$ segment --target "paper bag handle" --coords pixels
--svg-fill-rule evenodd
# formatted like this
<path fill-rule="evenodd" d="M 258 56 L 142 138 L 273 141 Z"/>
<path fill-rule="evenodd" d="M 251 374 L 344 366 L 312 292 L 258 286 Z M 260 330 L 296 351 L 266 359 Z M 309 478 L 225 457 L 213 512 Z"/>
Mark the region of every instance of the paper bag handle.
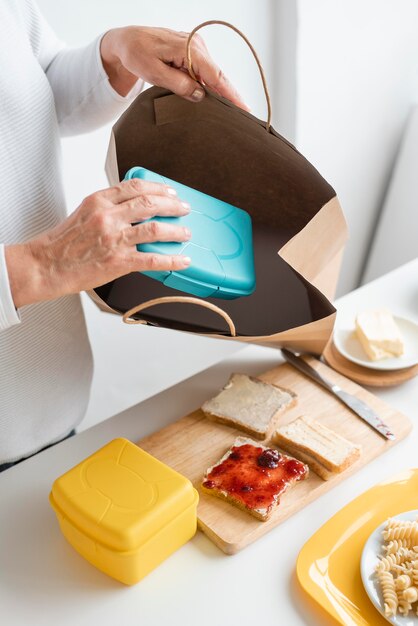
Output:
<path fill-rule="evenodd" d="M 228 22 L 220 20 L 210 20 L 202 23 L 195 27 L 190 33 L 187 40 L 187 52 L 188 70 L 191 77 L 195 80 L 199 82 L 195 74 L 192 66 L 191 51 L 191 43 L 193 37 L 197 31 L 206 26 L 216 24 L 225 26 L 236 32 L 248 45 L 254 57 L 259 69 L 267 102 L 267 113 L 266 130 L 270 131 L 272 112 L 271 101 L 263 68 L 258 56 L 254 48 L 246 36 L 235 26 Z"/>
<path fill-rule="evenodd" d="M 221 308 L 210 302 L 191 297 L 181 296 L 165 296 L 152 299 L 135 306 L 123 314 L 123 322 L 127 324 L 146 324 L 146 320 L 137 320 L 132 318 L 133 315 L 147 308 L 158 305 L 168 303 L 186 303 L 198 305 L 207 308 L 220 315 L 227 323 L 232 337 L 236 337 L 236 331 L 235 326 L 230 316 L 223 310 Z"/>

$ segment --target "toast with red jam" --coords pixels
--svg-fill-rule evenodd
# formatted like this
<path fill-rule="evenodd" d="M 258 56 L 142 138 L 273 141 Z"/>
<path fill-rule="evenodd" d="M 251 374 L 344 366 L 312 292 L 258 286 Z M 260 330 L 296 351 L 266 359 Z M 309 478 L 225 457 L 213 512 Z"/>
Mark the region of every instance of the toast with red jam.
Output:
<path fill-rule="evenodd" d="M 296 459 L 281 453 L 276 449 L 267 447 L 248 438 L 238 437 L 234 443 L 217 463 L 208 469 L 202 481 L 201 488 L 203 492 L 226 500 L 239 508 L 248 512 L 261 521 L 266 521 L 277 507 L 284 492 L 295 483 L 308 477 L 309 469 L 307 465 Z"/>

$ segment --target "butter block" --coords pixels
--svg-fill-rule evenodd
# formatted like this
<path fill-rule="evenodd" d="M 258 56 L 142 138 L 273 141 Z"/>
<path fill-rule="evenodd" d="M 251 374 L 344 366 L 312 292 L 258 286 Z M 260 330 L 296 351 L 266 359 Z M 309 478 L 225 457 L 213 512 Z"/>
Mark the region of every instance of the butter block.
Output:
<path fill-rule="evenodd" d="M 391 313 L 385 309 L 363 311 L 358 314 L 355 321 L 356 334 L 361 344 L 369 359 L 374 361 L 401 356 L 404 352 L 404 343 L 398 327 Z"/>

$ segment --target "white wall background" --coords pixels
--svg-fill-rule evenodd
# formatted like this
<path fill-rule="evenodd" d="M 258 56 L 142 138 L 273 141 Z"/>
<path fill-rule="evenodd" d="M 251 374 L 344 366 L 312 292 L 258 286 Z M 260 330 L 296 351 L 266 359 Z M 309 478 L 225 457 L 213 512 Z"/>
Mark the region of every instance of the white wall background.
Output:
<path fill-rule="evenodd" d="M 382 274 L 411 260 L 418 256 L 418 180 L 417 175 L 418 153 L 418 107 L 412 110 L 407 123 L 394 169 L 392 173 L 384 204 L 368 258 L 366 268 L 362 280 L 367 283 Z"/>
<path fill-rule="evenodd" d="M 418 100 L 418 2 L 414 0 L 298 0 L 297 99 L 295 139 L 299 149 L 312 161 L 336 189 L 349 222 L 350 236 L 340 283 L 340 293 L 350 290 L 358 284 L 392 169 L 403 129 L 412 106 Z M 418 216 L 410 226 L 418 228 Z"/>
<path fill-rule="evenodd" d="M 41 9 L 58 34 L 70 45 L 82 45 L 111 27 L 131 23 L 163 26 L 187 31 L 202 21 L 217 18 L 232 22 L 248 36 L 258 51 L 266 72 L 273 99 L 273 125 L 295 143 L 337 190 L 349 224 L 351 238 L 347 248 L 339 288 L 340 295 L 358 285 L 364 268 L 407 116 L 418 98 L 418 2 L 414 0 L 255 0 L 215 0 L 200 2 L 189 0 L 142 2 L 138 0 L 74 0 L 70 3 L 53 0 L 38 0 Z M 146 329 L 138 329 L 142 354 L 148 365 L 148 374 L 138 374 L 137 383 L 143 398 L 184 377 L 187 368 L 179 369 L 178 351 L 182 345 L 184 359 L 195 359 L 197 369 L 227 354 L 231 346 L 194 337 L 161 331 L 158 346 Z M 74 209 L 85 195 L 107 185 L 103 169 L 110 126 L 88 135 L 63 140 L 64 175 L 69 210 Z M 203 35 L 214 57 L 233 81 L 256 115 L 265 118 L 265 104 L 257 69 L 246 46 L 234 33 L 221 27 L 210 27 Z M 118 320 L 103 318 L 90 303 L 86 303 L 87 317 L 98 369 L 98 381 L 108 365 L 110 353 L 130 352 L 133 359 L 138 346 Z M 103 395 L 96 383 L 92 413 L 107 416 L 119 408 L 107 391 Z M 386 263 L 380 264 L 379 255 L 385 256 L 384 245 L 375 248 L 374 277 L 388 268 Z M 418 230 L 418 212 L 407 211 L 410 227 Z M 134 397 L 125 387 L 125 407 L 134 402 Z M 158 374 L 158 365 L 164 359 L 165 383 Z"/>

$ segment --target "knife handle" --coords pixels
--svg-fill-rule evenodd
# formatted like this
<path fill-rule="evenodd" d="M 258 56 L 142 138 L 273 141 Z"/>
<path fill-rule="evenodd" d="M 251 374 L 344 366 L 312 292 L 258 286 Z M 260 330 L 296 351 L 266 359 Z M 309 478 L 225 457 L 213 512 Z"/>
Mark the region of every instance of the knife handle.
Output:
<path fill-rule="evenodd" d="M 309 377 L 313 379 L 318 383 L 328 390 L 332 392 L 336 392 L 340 389 L 338 386 L 333 384 L 325 378 L 307 363 L 306 363 L 304 359 L 296 355 L 292 352 L 282 347 L 282 352 L 286 360 L 288 361 L 298 369 Z"/>

